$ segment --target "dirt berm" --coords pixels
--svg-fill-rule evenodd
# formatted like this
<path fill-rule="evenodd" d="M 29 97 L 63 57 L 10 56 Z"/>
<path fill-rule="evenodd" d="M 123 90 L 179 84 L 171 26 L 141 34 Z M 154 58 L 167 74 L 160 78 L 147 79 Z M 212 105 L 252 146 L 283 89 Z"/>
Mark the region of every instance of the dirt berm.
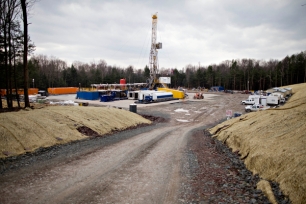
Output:
<path fill-rule="evenodd" d="M 49 106 L 39 109 L 24 109 L 17 112 L 0 113 L 0 158 L 18 155 L 28 152 L 32 152 L 41 147 L 49 147 L 58 144 L 68 143 L 72 141 L 85 139 L 88 138 L 77 130 L 83 127 L 87 127 L 101 135 L 109 134 L 115 131 L 122 130 L 140 124 L 149 124 L 152 122 L 137 114 L 121 109 L 102 107 L 76 106 Z"/>
<path fill-rule="evenodd" d="M 262 179 L 256 186 L 266 192 L 271 202 L 273 202 L 273 198 L 269 192 L 269 181 L 275 181 L 280 184 L 280 187 L 284 194 L 289 196 L 292 203 L 306 203 L 306 110 L 306 83 L 289 86 L 293 89 L 293 96 L 287 101 L 285 105 L 278 108 L 271 108 L 265 111 L 253 112 L 234 119 L 226 121 L 210 129 L 210 133 L 229 146 L 234 152 L 238 152 L 243 160 L 247 168 L 255 174 L 259 174 Z"/>

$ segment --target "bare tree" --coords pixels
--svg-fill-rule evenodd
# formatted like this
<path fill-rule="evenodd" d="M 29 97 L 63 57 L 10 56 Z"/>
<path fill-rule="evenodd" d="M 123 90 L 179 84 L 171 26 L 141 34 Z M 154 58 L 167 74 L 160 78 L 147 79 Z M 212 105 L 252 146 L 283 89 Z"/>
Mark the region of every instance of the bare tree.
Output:
<path fill-rule="evenodd" d="M 27 14 L 27 10 L 28 4 L 27 0 L 20 0 L 21 4 L 22 11 L 23 15 L 24 36 L 24 50 L 23 57 L 24 75 L 24 97 L 25 107 L 30 107 L 28 89 L 29 78 L 28 67 L 28 62 L 27 58 L 28 52 L 28 29 Z"/>

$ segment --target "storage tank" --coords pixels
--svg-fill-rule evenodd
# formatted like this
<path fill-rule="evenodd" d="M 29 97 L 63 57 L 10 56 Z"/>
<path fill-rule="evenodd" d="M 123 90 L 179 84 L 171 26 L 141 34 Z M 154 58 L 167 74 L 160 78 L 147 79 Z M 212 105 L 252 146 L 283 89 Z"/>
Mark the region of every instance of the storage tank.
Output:
<path fill-rule="evenodd" d="M 58 87 L 56 88 L 48 88 L 48 93 L 51 94 L 57 95 L 64 94 L 76 94 L 79 89 L 78 87 Z"/>
<path fill-rule="evenodd" d="M 163 100 L 173 98 L 173 94 L 170 92 L 159 92 L 157 91 L 152 94 L 153 98 L 154 101 Z"/>
<path fill-rule="evenodd" d="M 122 78 L 124 79 L 120 79 L 120 85 L 125 85 L 126 83 L 126 79 Z M 126 86 L 121 86 L 121 89 L 124 90 Z"/>

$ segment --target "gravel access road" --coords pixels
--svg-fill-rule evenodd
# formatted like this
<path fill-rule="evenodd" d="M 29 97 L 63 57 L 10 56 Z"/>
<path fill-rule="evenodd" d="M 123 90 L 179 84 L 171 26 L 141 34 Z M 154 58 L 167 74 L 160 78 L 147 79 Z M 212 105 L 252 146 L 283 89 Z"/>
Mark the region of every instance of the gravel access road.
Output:
<path fill-rule="evenodd" d="M 244 106 L 240 105 L 240 101 L 247 98 L 247 95 L 218 93 L 214 95 L 211 94 L 203 100 L 174 101 L 166 104 L 161 103 L 157 105 L 137 108 L 138 113 L 163 118 L 163 122 L 154 123 L 153 125 L 125 131 L 104 137 L 93 138 L 80 142 L 76 142 L 66 145 L 43 149 L 35 153 L 3 161 L 0 177 L 0 203 L 137 203 L 268 203 L 261 192 L 256 191 L 254 179 L 250 173 L 239 176 L 238 170 L 244 168 L 242 163 L 234 165 L 238 157 L 233 156 L 236 160 L 217 159 L 219 154 L 224 156 L 224 150 L 214 148 L 210 149 L 215 143 L 212 138 L 204 134 L 206 128 L 226 119 L 226 110 L 244 113 Z M 239 189 L 238 194 L 230 192 Z M 218 175 L 213 173 L 220 169 Z M 229 176 L 230 171 L 235 177 Z M 222 191 L 216 190 L 221 186 Z M 224 192 L 229 197 L 223 196 Z M 205 178 L 201 172 L 205 172 Z M 201 163 L 203 159 L 207 161 Z M 220 177 L 225 179 L 215 179 Z M 227 154 L 231 154 L 229 150 Z"/>

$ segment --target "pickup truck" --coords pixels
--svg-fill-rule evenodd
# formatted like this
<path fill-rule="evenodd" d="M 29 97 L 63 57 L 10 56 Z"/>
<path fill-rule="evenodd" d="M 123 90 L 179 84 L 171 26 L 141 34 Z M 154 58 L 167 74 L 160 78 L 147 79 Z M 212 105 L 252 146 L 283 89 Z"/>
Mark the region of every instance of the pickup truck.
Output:
<path fill-rule="evenodd" d="M 255 103 L 254 99 L 249 99 L 241 101 L 241 104 L 246 105 L 251 105 L 255 104 Z"/>
<path fill-rule="evenodd" d="M 253 104 L 255 105 L 250 105 L 245 107 L 245 111 L 247 112 L 251 112 L 252 111 L 253 112 L 261 110 L 265 110 L 269 108 L 267 105 L 266 107 L 260 104 Z"/>

